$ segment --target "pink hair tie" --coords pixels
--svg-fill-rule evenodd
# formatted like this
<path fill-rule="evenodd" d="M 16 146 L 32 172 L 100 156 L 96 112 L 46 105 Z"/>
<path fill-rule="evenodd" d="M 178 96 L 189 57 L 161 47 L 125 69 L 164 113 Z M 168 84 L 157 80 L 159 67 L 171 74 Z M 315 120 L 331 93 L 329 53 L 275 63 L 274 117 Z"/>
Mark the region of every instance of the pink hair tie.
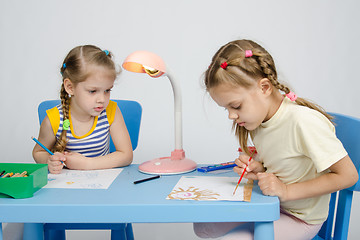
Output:
<path fill-rule="evenodd" d="M 245 57 L 247 58 L 253 56 L 252 50 L 245 50 Z"/>
<path fill-rule="evenodd" d="M 221 68 L 226 69 L 228 65 L 226 61 L 224 61 L 221 65 L 220 64 Z"/>
<path fill-rule="evenodd" d="M 288 97 L 291 101 L 295 101 L 297 99 L 297 95 L 293 92 L 290 91 L 287 95 L 286 93 L 286 97 Z"/>

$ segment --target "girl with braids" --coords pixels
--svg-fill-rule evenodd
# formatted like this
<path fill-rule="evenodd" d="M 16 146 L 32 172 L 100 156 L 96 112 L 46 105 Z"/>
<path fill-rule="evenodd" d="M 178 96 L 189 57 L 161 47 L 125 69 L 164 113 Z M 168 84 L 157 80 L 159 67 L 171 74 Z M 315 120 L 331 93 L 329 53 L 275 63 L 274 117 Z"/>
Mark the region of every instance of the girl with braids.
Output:
<path fill-rule="evenodd" d="M 46 163 L 51 173 L 60 173 L 64 166 L 70 169 L 86 170 L 95 169 L 102 169 L 126 166 L 132 162 L 133 154 L 130 138 L 122 115 L 116 103 L 110 100 L 110 93 L 118 73 L 116 69 L 110 52 L 91 45 L 77 46 L 68 53 L 61 67 L 62 83 L 60 94 L 61 104 L 47 111 L 47 115 L 41 125 L 38 140 L 54 152 L 54 156 L 49 154 L 36 144 L 33 150 L 33 157 L 37 163 Z M 109 147 L 110 135 L 117 151 L 109 154 Z"/>
<path fill-rule="evenodd" d="M 245 178 L 257 180 L 262 193 L 266 195 L 279 197 L 281 210 L 280 219 L 274 222 L 275 240 L 300 240 L 311 239 L 317 234 L 327 217 L 330 193 L 349 187 L 357 182 L 358 174 L 342 143 L 337 139 L 330 115 L 318 106 L 304 99 L 298 97 L 286 86 L 278 82 L 274 61 L 268 52 L 255 42 L 248 40 L 238 40 L 227 43 L 218 50 L 205 74 L 205 86 L 211 97 L 220 107 L 224 107 L 228 112 L 228 118 L 233 121 L 233 127 L 241 147 L 245 153 L 235 160 L 236 166 L 233 170 L 241 176 L 246 166 Z M 253 223 L 194 223 L 194 231 L 199 237 L 208 238 L 222 237 L 227 240 L 253 239 Z M 250 151 L 247 146 L 250 137 L 257 151 L 256 161 L 249 162 Z"/>

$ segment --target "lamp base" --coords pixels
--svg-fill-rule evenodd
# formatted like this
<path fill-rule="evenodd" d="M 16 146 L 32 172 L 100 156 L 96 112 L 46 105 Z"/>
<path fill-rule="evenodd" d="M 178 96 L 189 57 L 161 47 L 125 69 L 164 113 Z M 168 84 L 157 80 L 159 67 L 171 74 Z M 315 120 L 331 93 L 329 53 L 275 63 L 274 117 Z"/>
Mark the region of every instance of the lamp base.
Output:
<path fill-rule="evenodd" d="M 172 160 L 171 157 L 161 157 L 163 158 L 158 158 L 148 161 L 145 162 L 140 165 L 139 166 L 139 171 L 148 174 L 154 174 L 167 175 L 180 174 L 190 172 L 196 169 L 197 165 L 195 162 L 189 159 L 185 158 L 178 160 Z"/>

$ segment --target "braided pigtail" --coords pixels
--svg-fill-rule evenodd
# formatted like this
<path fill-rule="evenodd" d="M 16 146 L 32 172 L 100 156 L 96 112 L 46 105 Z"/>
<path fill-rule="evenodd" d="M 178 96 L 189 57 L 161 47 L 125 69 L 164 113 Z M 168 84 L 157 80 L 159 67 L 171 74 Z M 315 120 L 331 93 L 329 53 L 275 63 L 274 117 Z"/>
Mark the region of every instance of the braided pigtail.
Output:
<path fill-rule="evenodd" d="M 69 114 L 70 102 L 70 98 L 68 94 L 65 89 L 64 84 L 62 84 L 60 94 L 61 103 L 63 112 L 63 125 L 67 121 L 65 120 L 69 120 Z M 67 128 L 63 126 L 63 127 L 63 129 L 59 138 L 53 147 L 53 151 L 62 152 L 65 150 L 67 143 L 67 137 L 66 132 L 67 134 Z"/>
<path fill-rule="evenodd" d="M 277 89 L 285 93 L 286 96 L 291 93 L 291 90 L 285 85 L 278 82 L 276 75 L 276 71 L 266 60 L 266 58 L 260 57 L 258 59 L 259 64 L 262 68 L 265 75 L 270 81 L 273 86 Z M 296 97 L 292 100 L 295 101 L 298 105 L 303 106 L 305 106 L 311 109 L 318 111 L 328 118 L 330 121 L 334 118 L 329 114 L 320 106 L 310 101 L 303 98 Z"/>

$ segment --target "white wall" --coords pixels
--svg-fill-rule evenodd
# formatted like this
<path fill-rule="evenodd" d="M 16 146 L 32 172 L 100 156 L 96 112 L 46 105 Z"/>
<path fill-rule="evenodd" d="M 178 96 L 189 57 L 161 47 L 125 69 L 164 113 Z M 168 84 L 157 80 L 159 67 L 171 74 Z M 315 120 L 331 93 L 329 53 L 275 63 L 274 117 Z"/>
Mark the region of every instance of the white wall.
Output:
<path fill-rule="evenodd" d="M 113 52 L 119 66 L 127 55 L 136 50 L 150 50 L 161 56 L 171 68 L 180 82 L 183 95 L 183 138 L 186 155 L 199 163 L 214 163 L 233 160 L 236 156 L 237 143 L 231 132 L 231 124 L 225 111 L 214 104 L 202 89 L 201 78 L 216 50 L 228 41 L 240 38 L 250 38 L 262 44 L 274 56 L 281 79 L 287 82 L 299 96 L 312 99 L 327 110 L 360 117 L 358 94 L 360 87 L 358 76 L 360 31 L 358 27 L 360 2 L 353 0 L 304 0 L 300 1 L 272 0 L 245 1 L 233 0 L 226 1 L 186 0 L 180 1 L 158 0 L 149 1 L 89 0 L 68 1 L 22 0 L 4 1 L 0 1 L 0 83 L 2 95 L 0 106 L 2 112 L 0 120 L 1 132 L 0 145 L 2 156 L 0 162 L 33 162 L 31 152 L 34 144 L 30 137 L 38 134 L 37 106 L 43 99 L 57 99 L 61 80 L 59 69 L 64 57 L 72 47 L 83 44 L 93 44 Z M 152 158 L 169 155 L 174 148 L 173 119 L 173 99 L 170 82 L 166 78 L 152 79 L 144 75 L 123 71 L 112 93 L 113 98 L 133 99 L 138 101 L 144 106 L 139 145 L 135 153 L 134 163 L 139 163 Z M 353 224 L 360 219 L 360 209 L 354 205 L 349 239 L 354 239 L 360 232 Z M 158 235 L 153 239 L 162 239 L 163 225 L 158 225 Z M 181 231 L 192 231 L 190 225 L 179 225 Z M 142 235 L 137 235 L 137 239 L 147 239 L 147 232 Z M 356 194 L 354 202 L 358 201 L 360 195 Z M 155 224 L 148 232 L 157 228 Z"/>

